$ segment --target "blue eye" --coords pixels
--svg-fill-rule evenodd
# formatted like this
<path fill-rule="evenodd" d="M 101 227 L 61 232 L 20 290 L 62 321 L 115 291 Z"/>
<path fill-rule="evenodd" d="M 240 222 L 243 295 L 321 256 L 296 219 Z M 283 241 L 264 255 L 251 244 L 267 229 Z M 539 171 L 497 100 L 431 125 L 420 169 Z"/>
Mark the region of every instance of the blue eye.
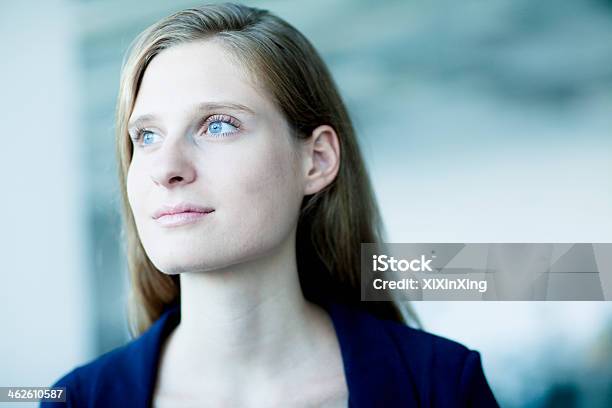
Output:
<path fill-rule="evenodd" d="M 234 133 L 237 129 L 235 126 L 227 122 L 220 120 L 216 120 L 209 123 L 208 127 L 208 131 L 211 135 L 215 136 L 219 136 L 228 133 Z"/>
<path fill-rule="evenodd" d="M 152 130 L 144 129 L 135 129 L 133 133 L 130 134 L 133 144 L 140 147 L 149 146 L 158 142 L 157 138 L 160 136 Z"/>
<path fill-rule="evenodd" d="M 142 144 L 145 145 L 149 145 L 154 143 L 154 138 L 156 135 L 155 133 L 147 130 L 144 130 L 142 133 Z"/>

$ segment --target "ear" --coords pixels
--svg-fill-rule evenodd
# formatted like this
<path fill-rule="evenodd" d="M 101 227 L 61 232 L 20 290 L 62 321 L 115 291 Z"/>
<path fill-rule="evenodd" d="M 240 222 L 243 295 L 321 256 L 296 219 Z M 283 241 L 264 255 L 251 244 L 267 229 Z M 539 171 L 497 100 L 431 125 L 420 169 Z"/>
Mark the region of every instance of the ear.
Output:
<path fill-rule="evenodd" d="M 334 129 L 328 125 L 322 125 L 313 130 L 310 137 L 305 141 L 303 146 L 304 184 L 304 195 L 309 195 L 314 194 L 322 190 L 336 178 L 339 169 L 340 161 L 340 150 L 338 137 Z"/>

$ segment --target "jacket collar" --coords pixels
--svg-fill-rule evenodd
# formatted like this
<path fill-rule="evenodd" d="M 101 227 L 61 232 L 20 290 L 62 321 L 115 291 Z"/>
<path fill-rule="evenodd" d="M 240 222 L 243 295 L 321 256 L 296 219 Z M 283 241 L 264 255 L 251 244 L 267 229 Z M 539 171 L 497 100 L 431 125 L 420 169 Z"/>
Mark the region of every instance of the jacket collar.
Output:
<path fill-rule="evenodd" d="M 327 310 L 331 318 L 340 346 L 343 362 L 345 376 L 349 393 L 349 407 L 394 406 L 416 406 L 418 403 L 405 362 L 393 337 L 389 331 L 388 324 L 359 309 L 339 303 L 331 302 L 322 302 L 321 306 Z M 135 341 L 141 345 L 135 349 L 139 363 L 133 367 L 137 387 L 144 391 L 137 393 L 144 399 L 133 406 L 152 406 L 152 399 L 158 371 L 161 349 L 165 340 L 180 322 L 180 309 L 178 305 L 173 305 L 167 309 L 157 321 Z"/>
<path fill-rule="evenodd" d="M 339 303 L 329 303 L 325 306 L 333 322 L 340 345 L 349 395 L 349 407 L 395 406 L 417 406 L 417 402 L 403 358 L 394 339 L 388 329 L 388 324 L 395 324 L 382 321 L 359 309 Z"/>

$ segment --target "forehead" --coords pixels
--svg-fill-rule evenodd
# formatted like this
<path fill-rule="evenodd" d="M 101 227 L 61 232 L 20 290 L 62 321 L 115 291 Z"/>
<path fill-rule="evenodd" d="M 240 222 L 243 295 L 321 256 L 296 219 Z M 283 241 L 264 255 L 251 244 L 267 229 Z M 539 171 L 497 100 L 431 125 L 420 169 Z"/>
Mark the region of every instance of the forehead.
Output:
<path fill-rule="evenodd" d="M 205 40 L 177 45 L 163 51 L 153 58 L 144 73 L 138 93 L 132 116 L 143 114 L 161 114 L 181 111 L 199 103 L 222 101 L 245 105 L 255 111 L 274 109 L 272 102 L 263 90 L 256 85 L 253 77 L 246 66 L 238 63 L 237 58 L 220 43 L 213 40 Z"/>

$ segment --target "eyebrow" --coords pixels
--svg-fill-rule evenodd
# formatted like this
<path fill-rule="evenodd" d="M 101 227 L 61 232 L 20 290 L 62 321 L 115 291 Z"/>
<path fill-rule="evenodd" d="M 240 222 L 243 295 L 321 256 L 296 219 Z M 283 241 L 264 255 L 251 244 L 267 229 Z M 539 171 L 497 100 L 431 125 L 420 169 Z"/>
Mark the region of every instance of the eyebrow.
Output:
<path fill-rule="evenodd" d="M 255 114 L 253 110 L 246 106 L 238 103 L 222 102 L 204 102 L 194 105 L 192 109 L 191 108 L 192 115 L 199 114 L 206 112 L 225 110 L 230 110 L 244 112 L 250 114 Z M 154 121 L 159 117 L 154 114 L 143 114 L 129 121 L 128 125 L 128 129 L 138 128 L 142 127 L 146 123 Z"/>

